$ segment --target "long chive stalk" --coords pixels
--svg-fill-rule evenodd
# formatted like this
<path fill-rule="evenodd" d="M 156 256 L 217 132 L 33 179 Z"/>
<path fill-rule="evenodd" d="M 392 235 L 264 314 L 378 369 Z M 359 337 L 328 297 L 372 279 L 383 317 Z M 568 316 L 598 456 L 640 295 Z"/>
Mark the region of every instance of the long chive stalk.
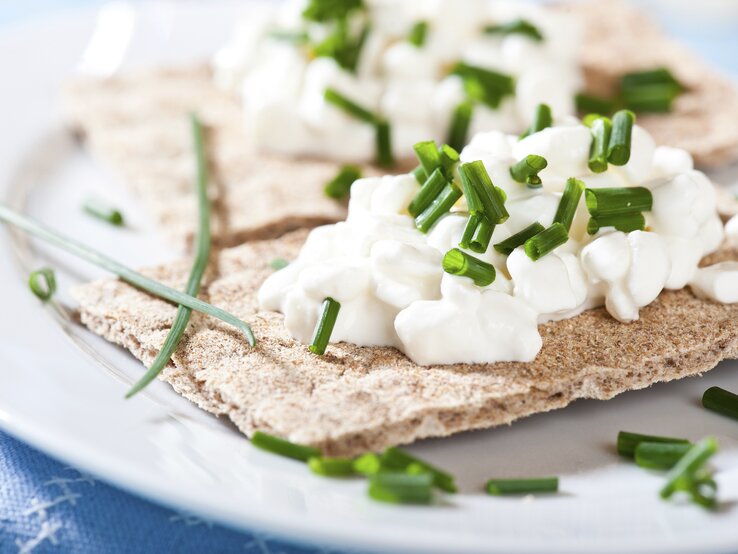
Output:
<path fill-rule="evenodd" d="M 187 294 L 194 297 L 198 294 L 203 276 L 207 266 L 210 250 L 211 241 L 210 222 L 210 206 L 207 194 L 208 174 L 207 162 L 204 144 L 202 124 L 196 114 L 191 114 L 190 119 L 194 150 L 196 161 L 196 191 L 198 202 L 198 227 L 196 241 L 195 257 L 185 290 Z M 161 349 L 149 369 L 127 393 L 125 398 L 130 398 L 140 391 L 153 381 L 168 363 L 176 349 L 188 325 L 192 310 L 180 304 L 177 310 L 172 326 Z"/>
<path fill-rule="evenodd" d="M 108 271 L 120 277 L 123 281 L 152 295 L 176 304 L 182 305 L 220 320 L 233 326 L 243 332 L 251 346 L 256 345 L 256 340 L 249 325 L 228 312 L 192 296 L 179 291 L 147 277 L 133 270 L 109 257 L 26 216 L 0 203 L 0 221 L 3 221 L 55 246 Z"/>

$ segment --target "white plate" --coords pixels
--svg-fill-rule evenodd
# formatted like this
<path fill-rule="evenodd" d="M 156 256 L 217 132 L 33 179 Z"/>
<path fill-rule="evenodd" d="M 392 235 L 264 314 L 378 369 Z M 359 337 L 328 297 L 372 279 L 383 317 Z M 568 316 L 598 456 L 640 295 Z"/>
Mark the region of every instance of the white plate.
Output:
<path fill-rule="evenodd" d="M 141 374 L 142 366 L 128 354 L 91 335 L 66 316 L 72 308 L 68 287 L 101 274 L 77 261 L 3 230 L 0 234 L 0 427 L 63 460 L 151 499 L 235 526 L 269 532 L 298 540 L 365 549 L 429 552 L 624 552 L 738 551 L 738 423 L 701 410 L 698 401 L 703 390 L 714 384 L 738 390 L 738 364 L 726 362 L 706 376 L 627 394 L 609 402 L 585 401 L 555 413 L 534 416 L 510 427 L 420 443 L 410 450 L 455 473 L 463 491 L 436 507 L 393 507 L 368 501 L 362 480 L 335 481 L 312 476 L 303 465 L 256 450 L 229 425 L 199 411 L 160 382 L 131 402 L 122 399 L 128 384 Z M 230 30 L 235 7 L 225 3 L 147 3 L 143 5 L 111 4 L 100 16 L 90 10 L 9 30 L 0 36 L 0 122 L 0 197 L 74 236 L 79 237 L 135 266 L 175 258 L 115 177 L 102 171 L 62 130 L 53 107 L 62 80 L 81 66 L 101 73 L 139 65 L 195 59 L 213 50 Z M 612 444 L 619 429 L 698 438 L 708 433 L 718 436 L 723 448 L 715 463 L 723 508 L 714 514 L 692 506 L 661 502 L 657 493 L 664 479 L 618 459 Z M 487 476 L 561 475 L 561 495 L 528 499 L 486 497 L 480 489 Z M 132 223 L 132 230 L 117 231 L 80 215 L 79 202 L 91 193 L 121 204 Z M 26 289 L 25 279 L 30 268 L 52 264 L 60 274 L 61 293 L 57 307 L 42 307 Z M 98 21 L 103 31 L 92 34 Z M 85 50 L 91 38 L 96 48 Z"/>

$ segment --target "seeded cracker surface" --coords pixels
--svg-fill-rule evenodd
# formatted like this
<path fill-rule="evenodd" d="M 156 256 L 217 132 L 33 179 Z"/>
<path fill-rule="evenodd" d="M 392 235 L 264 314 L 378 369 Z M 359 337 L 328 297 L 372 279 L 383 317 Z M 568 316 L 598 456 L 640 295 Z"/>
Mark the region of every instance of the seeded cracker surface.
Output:
<path fill-rule="evenodd" d="M 202 297 L 251 323 L 259 344 L 252 350 L 236 329 L 196 313 L 170 365 L 161 375 L 176 391 L 212 413 L 227 416 L 247 435 L 259 429 L 322 448 L 329 455 L 350 455 L 419 439 L 505 424 L 530 414 L 561 408 L 577 398 L 608 399 L 621 392 L 708 371 L 723 359 L 738 356 L 738 305 L 724 305 L 697 299 L 688 291 L 665 292 L 651 305 L 641 310 L 641 320 L 627 325 L 616 321 L 600 308 L 571 319 L 542 325 L 543 347 L 535 362 L 419 367 L 395 349 L 384 347 L 363 348 L 347 344 L 331 344 L 323 358 L 314 355 L 286 334 L 281 314 L 258 311 L 255 298 L 259 286 L 272 271 L 268 264 L 274 257 L 295 258 L 307 232 L 298 230 L 279 239 L 251 242 L 215 255 L 210 278 L 203 288 Z M 162 345 L 175 313 L 175 307 L 111 278 L 78 287 L 73 293 L 79 302 L 82 322 L 97 334 L 124 346 L 148 366 Z M 145 274 L 182 289 L 189 270 L 189 261 L 147 270 Z M 709 261 L 738 258 L 738 252 L 726 249 Z"/>
<path fill-rule="evenodd" d="M 251 239 L 272 238 L 294 229 L 344 219 L 344 207 L 321 194 L 324 184 L 335 175 L 338 165 L 329 162 L 287 159 L 274 156 L 257 155 L 243 129 L 243 115 L 236 100 L 215 87 L 206 65 L 133 73 L 106 80 L 77 80 L 69 84 L 63 97 L 63 111 L 70 126 L 85 139 L 93 155 L 110 167 L 135 193 L 154 219 L 181 246 L 191 245 L 196 223 L 196 199 L 192 191 L 193 160 L 185 113 L 195 109 L 209 128 L 208 144 L 214 179 L 210 192 L 213 203 L 213 236 L 217 245 L 232 246 Z M 673 114 L 641 116 L 638 121 L 655 136 L 657 143 L 683 147 L 692 153 L 699 165 L 718 165 L 738 160 L 738 93 L 733 85 L 664 34 L 639 12 L 618 1 L 602 0 L 558 7 L 581 17 L 586 34 L 582 56 L 589 90 L 609 93 L 616 77 L 624 72 L 666 65 L 691 89 L 677 100 Z"/>

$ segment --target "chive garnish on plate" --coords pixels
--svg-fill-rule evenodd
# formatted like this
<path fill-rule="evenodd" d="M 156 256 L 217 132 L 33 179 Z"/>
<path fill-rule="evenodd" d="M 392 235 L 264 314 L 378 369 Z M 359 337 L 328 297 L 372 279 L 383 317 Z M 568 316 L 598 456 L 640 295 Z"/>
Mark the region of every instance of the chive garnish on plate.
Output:
<path fill-rule="evenodd" d="M 520 137 L 522 139 L 530 135 L 552 126 L 553 122 L 552 113 L 550 106 L 544 103 L 541 103 L 536 106 L 532 123 L 529 127 Z"/>
<path fill-rule="evenodd" d="M 494 186 L 482 161 L 477 160 L 475 161 L 463 164 L 459 168 L 459 172 L 464 190 L 473 190 L 481 205 L 485 216 L 492 224 L 500 224 L 505 222 L 510 217 L 504 205 L 504 199 L 500 193 L 500 189 Z M 467 201 L 469 201 L 469 195 L 467 195 Z"/>
<path fill-rule="evenodd" d="M 629 213 L 601 216 L 590 218 L 587 225 L 587 234 L 593 235 L 603 228 L 612 227 L 619 231 L 626 233 L 638 230 L 644 230 L 646 222 L 644 215 L 640 212 Z"/>
<path fill-rule="evenodd" d="M 629 110 L 620 110 L 613 115 L 612 122 L 612 127 L 607 149 L 608 161 L 614 165 L 621 166 L 626 164 L 630 160 L 632 136 L 632 130 L 635 120 L 635 114 Z"/>
<path fill-rule="evenodd" d="M 589 169 L 595 173 L 601 173 L 606 171 L 608 167 L 608 150 L 612 128 L 612 124 L 609 118 L 600 116 L 591 121 L 589 126 L 592 134 L 592 140 L 589 157 L 588 164 Z"/>
<path fill-rule="evenodd" d="M 494 266 L 464 252 L 457 247 L 448 251 L 445 255 L 442 262 L 442 266 L 445 272 L 454 275 L 471 278 L 477 286 L 484 287 L 489 285 L 495 280 L 496 272 Z"/>
<path fill-rule="evenodd" d="M 325 185 L 324 192 L 328 197 L 335 199 L 341 199 L 345 197 L 349 194 L 351 186 L 356 180 L 361 178 L 362 172 L 360 167 L 353 165 L 343 165 L 340 169 L 336 176 Z"/>
<path fill-rule="evenodd" d="M 502 241 L 494 245 L 496 251 L 504 255 L 509 255 L 517 248 L 525 243 L 529 239 L 545 230 L 544 226 L 537 222 L 535 222 L 525 228 Z"/>
<path fill-rule="evenodd" d="M 382 467 L 392 470 L 403 470 L 413 473 L 422 473 L 426 472 L 432 474 L 434 486 L 446 492 L 454 493 L 458 490 L 454 482 L 453 476 L 446 472 L 412 455 L 406 451 L 396 447 L 390 447 L 382 454 L 381 459 Z"/>
<path fill-rule="evenodd" d="M 536 261 L 549 253 L 559 246 L 565 244 L 568 240 L 568 233 L 565 227 L 560 223 L 554 222 L 550 227 L 530 238 L 524 244 L 524 250 L 530 259 Z"/>
<path fill-rule="evenodd" d="M 415 46 L 419 48 L 423 46 L 426 40 L 428 28 L 427 22 L 423 21 L 417 21 L 412 27 L 408 35 L 408 42 Z"/>
<path fill-rule="evenodd" d="M 634 458 L 635 462 L 638 466 L 650 469 L 671 469 L 687 452 L 692 447 L 691 443 L 671 443 L 649 442 L 639 442 L 635 449 Z"/>
<path fill-rule="evenodd" d="M 449 212 L 462 195 L 462 192 L 452 183 L 447 182 L 438 195 L 428 207 L 415 218 L 415 222 L 417 229 L 426 234 L 436 221 Z"/>
<path fill-rule="evenodd" d="M 585 189 L 585 185 L 582 181 L 572 177 L 567 180 L 564 191 L 561 198 L 552 222 L 562 224 L 567 231 L 569 231 L 573 222 L 581 197 Z"/>
<path fill-rule="evenodd" d="M 56 291 L 57 287 L 56 279 L 54 271 L 51 268 L 46 267 L 30 272 L 28 279 L 28 285 L 33 294 L 43 302 L 46 302 L 52 298 Z"/>
<path fill-rule="evenodd" d="M 423 184 L 420 190 L 412 200 L 408 207 L 408 211 L 412 216 L 416 217 L 429 207 L 444 189 L 448 182 L 442 173 L 440 167 L 434 170 Z"/>
<path fill-rule="evenodd" d="M 590 215 L 596 218 L 638 212 L 648 211 L 652 210 L 653 198 L 651 191 L 644 187 L 612 187 L 593 189 L 589 188 L 585 190 L 585 202 Z"/>
<path fill-rule="evenodd" d="M 373 475 L 382 469 L 382 462 L 379 455 L 372 453 L 366 453 L 353 460 L 353 468 L 355 472 L 367 476 Z"/>
<path fill-rule="evenodd" d="M 615 104 L 612 100 L 602 97 L 585 93 L 578 93 L 575 97 L 575 101 L 576 107 L 579 112 L 594 112 L 604 114 L 611 114 L 615 108 Z"/>
<path fill-rule="evenodd" d="M 88 199 L 83 204 L 82 208 L 85 213 L 100 220 L 115 226 L 124 226 L 124 217 L 120 211 L 106 204 L 99 200 L 93 199 Z"/>
<path fill-rule="evenodd" d="M 289 261 L 280 257 L 278 257 L 273 259 L 269 262 L 269 266 L 276 271 L 283 269 L 289 265 Z"/>
<path fill-rule="evenodd" d="M 308 0 L 302 14 L 303 18 L 311 21 L 324 22 L 338 19 L 343 21 L 352 13 L 365 8 L 364 0 Z"/>
<path fill-rule="evenodd" d="M 470 213 L 468 218 L 459 243 L 459 247 L 466 249 L 468 249 L 477 228 L 480 223 L 484 218 L 480 213 Z"/>
<path fill-rule="evenodd" d="M 659 491 L 662 498 L 667 499 L 677 492 L 685 492 L 690 496 L 692 501 L 706 508 L 713 508 L 716 503 L 716 484 L 708 470 L 704 467 L 707 462 L 718 450 L 718 443 L 714 437 L 707 437 L 692 446 L 667 474 L 667 484 Z"/>
<path fill-rule="evenodd" d="M 433 477 L 431 473 L 411 474 L 404 472 L 380 471 L 370 476 L 369 496 L 377 501 L 400 504 L 430 504 L 433 498 Z"/>
<path fill-rule="evenodd" d="M 521 34 L 537 42 L 542 41 L 544 37 L 536 26 L 524 19 L 516 19 L 505 23 L 486 26 L 483 30 L 484 34 L 494 35 L 501 34 L 499 35 Z"/>
<path fill-rule="evenodd" d="M 465 100 L 455 107 L 452 114 L 447 141 L 450 146 L 457 150 L 461 150 L 466 145 L 474 107 L 473 101 Z"/>
<path fill-rule="evenodd" d="M 316 325 L 309 349 L 313 353 L 319 355 L 323 355 L 330 340 L 340 309 L 340 303 L 329 297 L 324 300 L 321 315 Z"/>
<path fill-rule="evenodd" d="M 529 188 L 541 188 L 542 182 L 538 173 L 547 167 L 547 161 L 544 157 L 534 154 L 530 154 L 523 159 L 517 162 L 510 167 L 510 174 L 515 181 L 526 184 Z"/>
<path fill-rule="evenodd" d="M 196 172 L 195 187 L 198 205 L 198 225 L 196 237 L 195 256 L 185 289 L 186 294 L 196 297 L 200 289 L 201 281 L 207 266 L 211 244 L 210 221 L 210 204 L 207 193 L 207 187 L 209 179 L 202 124 L 196 114 L 190 114 L 190 123 L 193 147 L 196 163 Z M 185 306 L 179 305 L 171 328 L 162 347 L 146 373 L 140 378 L 126 394 L 126 398 L 130 398 L 154 380 L 169 362 L 179 343 L 188 325 L 192 310 Z"/>
<path fill-rule="evenodd" d="M 463 81 L 465 90 L 470 100 L 481 102 L 494 109 L 498 108 L 501 101 L 505 96 L 513 94 L 515 90 L 515 82 L 512 76 L 492 70 L 472 65 L 462 62 L 458 62 L 451 71 L 451 73 L 460 77 Z"/>
<path fill-rule="evenodd" d="M 707 409 L 738 420 L 738 395 L 716 386 L 707 389 L 704 393 L 702 399 L 702 405 Z"/>
<path fill-rule="evenodd" d="M 328 457 L 312 457 L 307 460 L 308 466 L 313 473 L 328 477 L 343 477 L 353 475 L 356 473 L 353 466 L 354 461 L 350 458 L 344 458 L 338 457 L 334 458 Z"/>
<path fill-rule="evenodd" d="M 301 461 L 306 462 L 311 458 L 321 458 L 321 451 L 316 448 L 295 443 L 289 441 L 257 430 L 254 433 L 251 438 L 252 445 L 275 454 Z"/>
<path fill-rule="evenodd" d="M 509 479 L 491 479 L 487 481 L 485 488 L 486 492 L 491 495 L 513 495 L 543 493 L 554 493 L 558 491 L 559 480 L 558 477 L 545 477 L 543 478 Z"/>
<path fill-rule="evenodd" d="M 496 225 L 490 223 L 486 217 L 482 217 L 479 223 L 476 227 L 474 231 L 470 242 L 468 248 L 474 252 L 482 254 L 487 251 L 493 233 Z"/>
<path fill-rule="evenodd" d="M 636 433 L 623 431 L 619 431 L 617 438 L 617 452 L 622 456 L 633 458 L 637 447 L 641 442 L 668 444 L 691 444 L 687 439 L 650 435 Z"/>

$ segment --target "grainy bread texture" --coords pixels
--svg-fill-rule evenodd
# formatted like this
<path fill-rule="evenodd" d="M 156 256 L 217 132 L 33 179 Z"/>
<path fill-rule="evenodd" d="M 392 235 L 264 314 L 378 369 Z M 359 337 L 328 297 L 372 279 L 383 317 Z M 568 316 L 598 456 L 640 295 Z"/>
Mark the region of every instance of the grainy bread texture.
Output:
<path fill-rule="evenodd" d="M 255 292 L 271 270 L 268 262 L 275 257 L 295 258 L 306 232 L 296 231 L 276 240 L 256 241 L 221 252 L 213 262 L 213 278 L 204 286 L 202 297 L 251 323 L 259 344 L 252 349 L 237 331 L 215 320 L 196 314 L 172 361 L 161 375 L 181 394 L 214 414 L 226 415 L 247 435 L 259 429 L 322 448 L 329 455 L 349 455 L 425 438 L 505 424 L 524 416 L 563 407 L 578 398 L 608 399 L 621 392 L 704 372 L 715 366 L 720 360 L 738 356 L 738 305 L 723 305 L 697 299 L 688 291 L 664 292 L 653 304 L 641 311 L 641 320 L 631 324 L 618 323 L 600 308 L 571 319 L 542 325 L 543 347 L 535 362 L 419 367 L 393 348 L 362 348 L 347 344 L 330 345 L 324 357 L 315 356 L 287 335 L 280 314 L 258 311 Z M 86 284 L 74 290 L 84 324 L 107 339 L 125 347 L 146 364 L 150 364 L 164 341 L 176 309 L 115 279 Z M 148 275 L 179 288 L 186 283 L 188 262 L 147 270 Z M 721 259 L 738 259 L 736 251 L 722 251 Z"/>
<path fill-rule="evenodd" d="M 639 10 L 620 0 L 598 0 L 563 4 L 559 7 L 581 19 L 584 35 L 579 57 L 585 74 L 586 88 L 590 92 L 610 95 L 617 80 L 624 73 L 667 66 L 689 90 L 676 99 L 672 113 L 639 115 L 638 122 L 654 136 L 656 143 L 683 148 L 689 151 L 699 166 L 718 166 L 738 160 L 738 127 L 734 123 L 738 118 L 738 90 L 733 82 L 719 74 L 679 43 L 667 37 L 657 25 Z"/>
<path fill-rule="evenodd" d="M 274 237 L 293 229 L 342 219 L 345 215 L 344 206 L 323 196 L 322 187 L 335 173 L 338 165 L 329 162 L 293 160 L 256 153 L 244 130 L 243 115 L 236 100 L 214 86 L 207 66 L 186 68 L 153 70 L 104 80 L 81 80 L 71 83 L 64 95 L 63 110 L 70 125 L 86 138 L 92 152 L 114 170 L 131 187 L 159 224 L 182 245 L 190 242 L 195 229 L 196 201 L 193 191 L 193 158 L 185 113 L 196 109 L 210 129 L 209 151 L 214 177 L 210 193 L 214 203 L 213 240 L 228 247 L 252 239 Z M 582 57 L 589 89 L 610 92 L 615 78 L 624 72 L 667 64 L 691 90 L 678 99 L 674 113 L 639 117 L 639 122 L 654 134 L 657 143 L 682 147 L 690 151 L 700 165 L 717 165 L 738 159 L 738 95 L 732 85 L 664 35 L 640 13 L 619 1 L 582 2 L 564 8 L 583 19 L 586 34 Z"/>

